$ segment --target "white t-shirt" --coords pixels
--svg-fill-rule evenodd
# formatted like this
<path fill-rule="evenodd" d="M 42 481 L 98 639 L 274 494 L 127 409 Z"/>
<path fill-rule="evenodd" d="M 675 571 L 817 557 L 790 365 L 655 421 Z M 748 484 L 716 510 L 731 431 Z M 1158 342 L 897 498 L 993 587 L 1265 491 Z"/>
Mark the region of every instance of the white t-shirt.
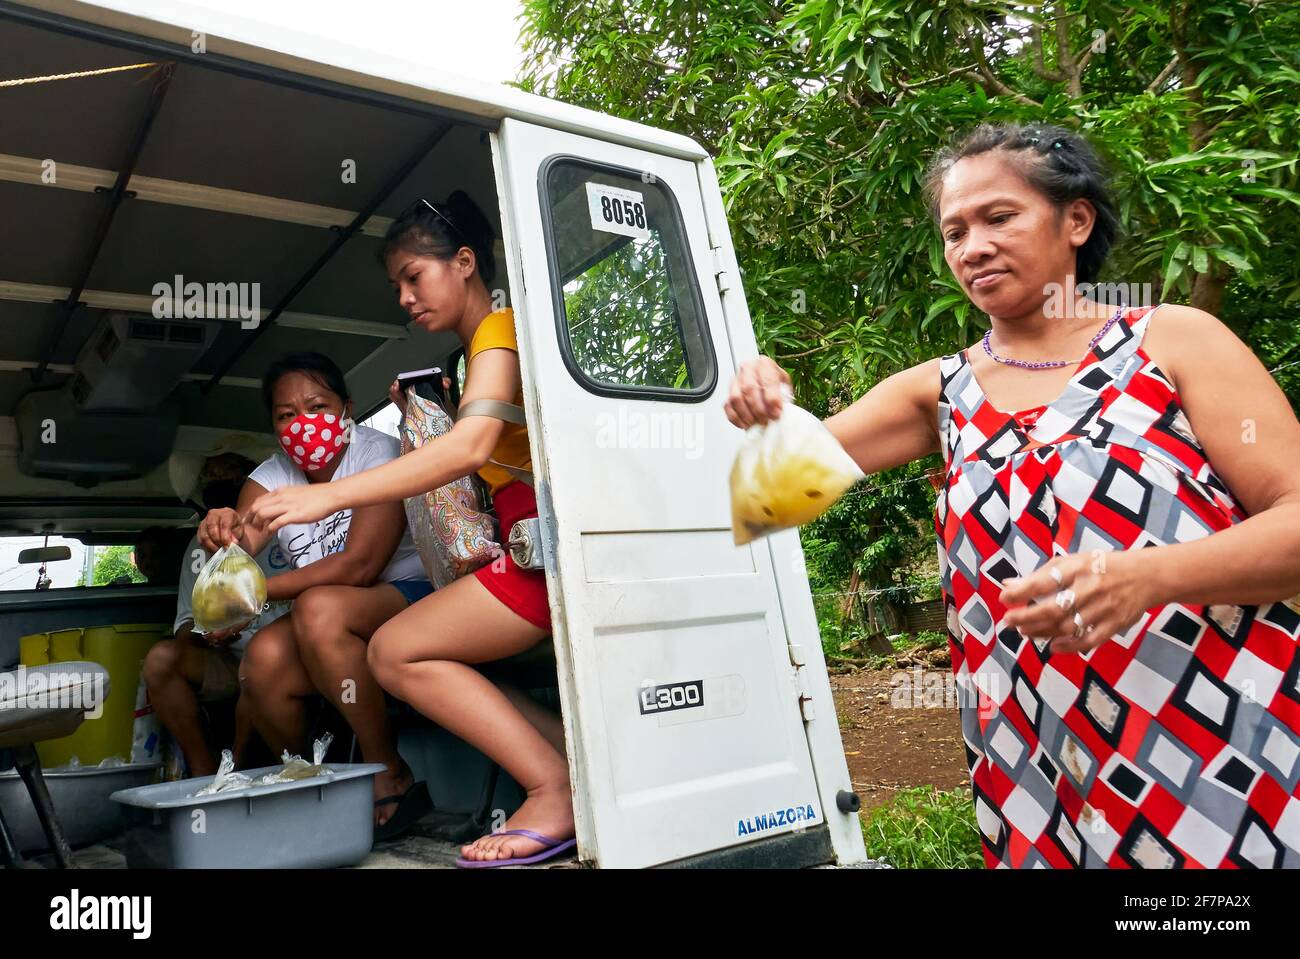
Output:
<path fill-rule="evenodd" d="M 286 525 L 277 531 L 278 541 L 294 569 L 299 569 L 344 549 L 350 525 L 352 511 L 348 507 L 314 523 Z M 400 454 L 400 444 L 396 438 L 371 428 L 357 425 L 353 440 L 344 447 L 341 461 L 330 480 L 342 479 L 396 459 Z M 249 478 L 269 491 L 285 486 L 307 485 L 306 475 L 284 453 L 278 452 L 255 469 Z M 403 536 L 394 554 L 378 581 L 428 580 L 408 528 L 403 519 Z"/>
<path fill-rule="evenodd" d="M 177 631 L 187 622 L 193 623 L 192 602 L 192 593 L 199 571 L 210 556 L 200 546 L 196 535 L 190 540 L 181 568 L 178 587 L 177 611 L 172 633 Z M 256 631 L 288 612 L 291 604 L 287 602 L 272 602 L 270 608 L 261 613 L 228 647 L 237 653 L 242 653 Z M 288 569 L 289 565 L 288 559 L 277 543 L 271 543 L 254 559 L 268 579 Z"/>

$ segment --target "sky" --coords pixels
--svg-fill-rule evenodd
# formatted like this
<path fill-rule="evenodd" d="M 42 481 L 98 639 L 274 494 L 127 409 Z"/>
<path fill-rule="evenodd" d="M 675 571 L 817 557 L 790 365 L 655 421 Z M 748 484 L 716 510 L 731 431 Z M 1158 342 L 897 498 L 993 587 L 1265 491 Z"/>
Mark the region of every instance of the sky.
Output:
<path fill-rule="evenodd" d="M 19 565 L 17 561 L 21 549 L 46 545 L 44 538 L 37 536 L 0 536 L 0 591 L 23 590 L 35 589 L 39 566 L 33 564 Z M 53 582 L 53 589 L 74 586 L 82 572 L 85 559 L 85 548 L 78 541 L 57 536 L 49 536 L 48 546 L 68 545 L 72 554 L 71 559 L 47 563 L 47 573 Z"/>

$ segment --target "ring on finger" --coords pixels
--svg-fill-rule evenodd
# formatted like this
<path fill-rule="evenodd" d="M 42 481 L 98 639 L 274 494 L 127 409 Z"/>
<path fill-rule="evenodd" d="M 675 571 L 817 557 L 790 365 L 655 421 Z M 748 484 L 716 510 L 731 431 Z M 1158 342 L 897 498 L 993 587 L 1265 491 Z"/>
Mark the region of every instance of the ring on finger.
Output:
<path fill-rule="evenodd" d="M 1072 589 L 1066 588 L 1055 594 L 1055 603 L 1064 611 L 1069 612 L 1074 606 L 1076 595 Z"/>
<path fill-rule="evenodd" d="M 1047 567 L 1047 571 L 1058 587 L 1064 587 L 1064 578 L 1062 573 L 1057 567 Z"/>
<path fill-rule="evenodd" d="M 1082 615 L 1078 612 L 1074 612 L 1073 621 L 1075 625 L 1074 634 L 1075 638 L 1081 638 L 1090 628 L 1083 620 Z"/>

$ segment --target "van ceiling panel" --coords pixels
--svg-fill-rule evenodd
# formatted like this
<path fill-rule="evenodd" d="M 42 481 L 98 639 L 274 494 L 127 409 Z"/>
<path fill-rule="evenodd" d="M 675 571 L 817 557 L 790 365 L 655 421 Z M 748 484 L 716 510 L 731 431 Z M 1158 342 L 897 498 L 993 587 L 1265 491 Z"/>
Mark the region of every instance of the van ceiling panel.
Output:
<path fill-rule="evenodd" d="M 4 331 L 0 339 L 0 360 L 17 361 L 37 361 L 58 308 L 54 303 L 26 303 L 0 300 L 0 330 Z M 69 326 L 65 341 L 80 344 L 88 334 L 90 327 L 82 328 L 82 317 L 77 315 Z M 58 352 L 51 361 L 57 363 L 70 363 L 77 350 L 64 350 Z M 0 415 L 7 413 L 7 409 L 0 404 Z"/>
<path fill-rule="evenodd" d="M 105 199 L 97 195 L 65 190 L 50 186 L 38 186 L 0 181 L 0 224 L 0 280 L 65 287 L 70 285 L 84 258 Z M 4 90 L 0 92 L 0 153 L 6 149 L 9 114 L 4 108 Z"/>
<path fill-rule="evenodd" d="M 203 394 L 199 383 L 187 382 L 181 384 L 174 394 L 180 405 L 182 423 L 191 426 L 202 426 L 257 433 L 269 433 L 271 427 L 268 413 L 262 403 L 260 391 L 242 387 L 220 385 L 208 394 Z"/>
<path fill-rule="evenodd" d="M 6 415 L 13 409 L 22 395 L 28 390 L 31 384 L 30 375 L 26 372 L 18 372 L 0 371 L 0 415 Z M 67 377 L 47 375 L 46 384 L 60 384 Z"/>
<path fill-rule="evenodd" d="M 230 375 L 260 379 L 272 361 L 285 353 L 310 350 L 322 353 L 331 359 L 346 373 L 355 365 L 387 341 L 374 337 L 274 326 L 263 333 L 236 364 Z M 213 372 L 224 359 L 231 354 L 253 330 L 242 330 L 235 322 L 223 326 L 216 341 L 195 367 L 198 372 Z"/>
<path fill-rule="evenodd" d="M 12 87 L 0 91 L 0 111 L 5 119 L 0 128 L 0 152 L 117 170 L 145 111 L 151 88 L 152 70 L 142 70 Z M 0 74 L 6 80 L 84 71 L 155 60 L 103 45 L 5 21 L 0 32 Z"/>
<path fill-rule="evenodd" d="M 259 283 L 261 304 L 269 308 L 311 264 L 330 241 L 331 234 L 325 230 L 167 204 L 126 200 L 119 210 L 87 284 L 87 288 L 149 295 L 157 282 L 171 283 L 178 273 L 188 282 Z"/>
<path fill-rule="evenodd" d="M 371 203 L 386 179 L 403 166 L 440 121 L 435 117 L 236 74 L 182 57 L 134 170 L 139 175 L 357 211 Z M 154 285 L 180 274 L 190 283 L 259 282 L 260 308 L 270 310 L 330 245 L 336 234 L 323 228 L 127 197 L 120 206 L 85 286 L 89 290 L 151 296 Z M 143 70 L 0 89 L 0 153 L 117 173 L 146 112 L 155 72 Z M 108 199 L 60 184 L 0 182 L 0 207 L 7 230 L 0 240 L 0 281 L 68 288 L 75 283 Z M 291 311 L 404 327 L 408 321 L 375 258 L 378 238 L 354 235 L 287 308 Z M 454 189 L 464 189 L 480 204 L 500 236 L 495 176 L 489 147 L 480 126 L 455 126 L 375 212 L 393 218 L 418 197 L 441 201 Z M 34 77 L 142 62 L 159 57 L 26 25 L 0 17 L 0 78 Z M 315 349 L 333 358 L 347 374 L 389 341 L 380 336 L 272 325 L 230 371 L 231 376 L 259 380 L 270 360 L 290 350 Z M 185 424 L 264 432 L 268 420 L 257 389 L 223 384 L 208 394 L 190 380 L 175 390 Z M 57 305 L 0 300 L 0 360 L 39 362 L 58 314 Z M 358 412 L 382 401 L 389 364 L 409 369 L 439 362 L 421 333 L 405 348 L 392 349 L 365 368 Z M 83 307 L 72 316 L 50 363 L 69 365 L 107 310 Z M 194 373 L 212 373 L 251 333 L 229 321 Z M 26 371 L 0 370 L 0 415 L 7 414 L 32 383 Z M 343 183 L 342 160 L 356 160 L 357 183 Z M 67 373 L 51 369 L 41 385 L 51 388 L 67 381 Z M 500 259 L 497 285 L 504 285 L 505 262 Z"/>
<path fill-rule="evenodd" d="M 408 318 L 376 257 L 381 241 L 376 238 L 357 235 L 344 245 L 293 302 L 291 311 L 345 317 L 373 322 L 389 323 L 399 328 L 406 326 Z M 328 243 L 328 234 L 321 242 Z"/>
<path fill-rule="evenodd" d="M 435 150 L 416 166 L 406 182 L 376 211 L 382 216 L 395 217 L 419 197 L 442 202 L 453 189 L 463 189 L 479 202 L 491 221 L 496 222 L 495 205 L 496 187 L 490 147 L 486 141 L 484 131 L 469 127 L 458 127 L 450 130 Z"/>
<path fill-rule="evenodd" d="M 434 128 L 435 121 L 188 65 L 181 63 L 137 169 L 142 174 L 338 207 L 354 209 L 400 167 L 412 149 Z M 356 184 L 343 183 L 342 161 L 356 160 Z"/>

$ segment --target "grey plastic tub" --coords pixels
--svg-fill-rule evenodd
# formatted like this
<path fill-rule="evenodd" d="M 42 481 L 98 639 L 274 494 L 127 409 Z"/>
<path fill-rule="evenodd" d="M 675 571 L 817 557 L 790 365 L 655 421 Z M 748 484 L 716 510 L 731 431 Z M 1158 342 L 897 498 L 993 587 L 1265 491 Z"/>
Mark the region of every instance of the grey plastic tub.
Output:
<path fill-rule="evenodd" d="M 177 868 L 326 868 L 355 864 L 368 854 L 373 844 L 373 777 L 386 768 L 381 764 L 328 764 L 329 773 L 303 780 L 246 788 L 196 798 L 193 794 L 213 780 L 210 776 L 123 790 L 111 795 L 117 802 L 153 811 L 156 826 L 164 835 L 155 865 Z M 283 768 L 278 765 L 244 772 L 254 778 Z"/>
<path fill-rule="evenodd" d="M 147 783 L 156 778 L 161 764 L 153 762 L 105 767 L 54 768 L 44 769 L 42 774 L 63 832 L 70 845 L 78 846 L 98 841 L 121 831 L 125 825 L 124 809 L 110 801 L 110 794 Z M 15 769 L 0 773 L 0 808 L 20 850 L 27 853 L 47 849 L 48 843 L 25 785 Z"/>

